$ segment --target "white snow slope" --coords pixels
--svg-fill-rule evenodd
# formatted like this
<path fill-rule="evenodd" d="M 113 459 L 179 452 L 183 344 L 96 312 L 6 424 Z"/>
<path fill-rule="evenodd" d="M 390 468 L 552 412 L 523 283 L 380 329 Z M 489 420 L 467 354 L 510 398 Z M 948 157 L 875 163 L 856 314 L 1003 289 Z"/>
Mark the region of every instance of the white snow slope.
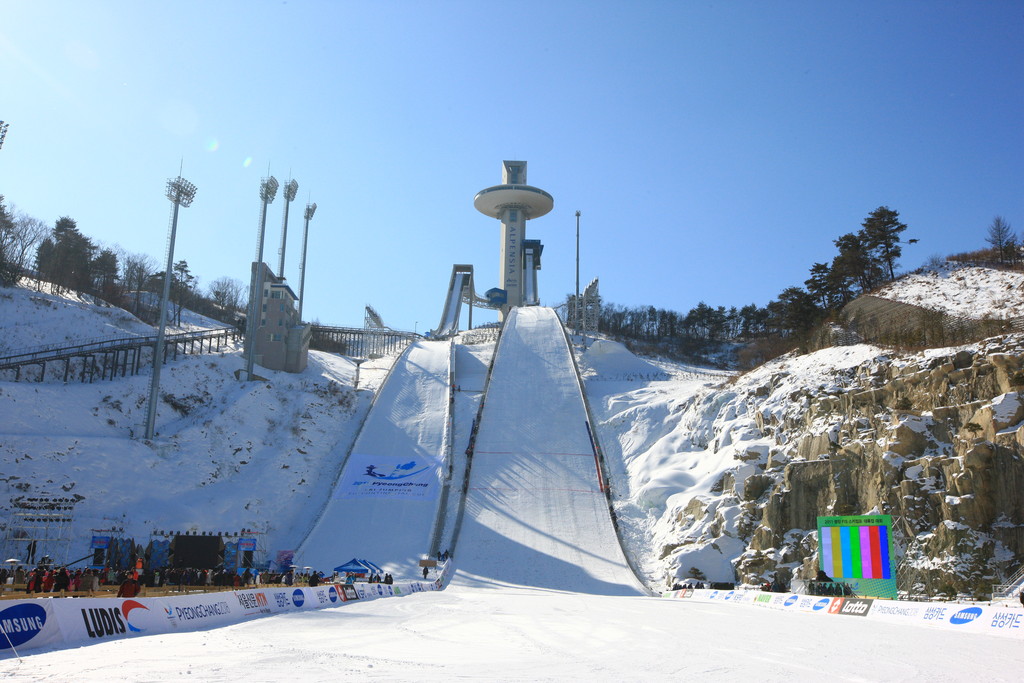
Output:
<path fill-rule="evenodd" d="M 622 554 L 599 481 L 595 457 L 587 431 L 585 407 L 560 322 L 551 309 L 534 307 L 514 309 L 507 320 L 496 354 L 473 457 L 464 520 L 456 551 L 454 586 L 513 585 L 608 595 L 635 595 L 642 592 Z"/>
<path fill-rule="evenodd" d="M 991 318 L 996 319 L 1005 319 L 1024 316 L 1024 273 L 971 266 L 963 266 L 948 262 L 941 267 L 922 269 L 906 275 L 874 292 L 875 296 L 915 305 L 957 316 L 975 319 Z"/>
<path fill-rule="evenodd" d="M 359 467 L 358 461 L 349 460 L 313 530 L 295 553 L 298 562 L 326 571 L 353 558 L 367 559 L 398 576 L 415 576 L 417 560 L 427 554 L 438 505 L 438 499 L 407 499 L 392 497 L 346 497 L 345 482 L 347 468 Z M 353 454 L 411 457 L 421 460 L 436 460 L 446 467 L 444 443 L 445 408 L 448 402 L 448 373 L 450 342 L 421 341 L 411 345 L 396 363 L 380 390 L 352 449 Z"/>
<path fill-rule="evenodd" d="M 370 389 L 378 385 L 393 359 L 387 358 L 363 364 L 359 392 L 353 391 L 354 362 L 334 355 L 311 351 L 307 370 L 298 374 L 260 370 L 267 382 L 239 382 L 234 374 L 245 367 L 238 347 L 227 347 L 220 353 L 182 356 L 164 367 L 156 423 L 157 438 L 149 444 L 137 438 L 145 421 L 150 375 L 146 369 L 137 376 L 92 383 L 49 381 L 0 381 L 0 539 L 6 542 L 6 557 L 22 557 L 27 543 L 6 540 L 15 502 L 20 497 L 73 498 L 73 521 L 63 533 L 64 542 L 43 543 L 42 552 L 67 561 L 86 555 L 93 530 L 120 528 L 144 547 L 155 530 L 210 531 L 257 529 L 260 548 L 272 558 L 275 550 L 291 548 L 312 525 L 372 396 Z M 0 288 L 0 340 L 14 340 L 14 345 L 75 343 L 99 337 L 149 335 L 156 331 L 122 310 L 94 304 L 76 293 L 42 294 L 26 287 Z"/>
<path fill-rule="evenodd" d="M 54 294 L 52 284 L 22 277 L 20 287 L 0 288 L 0 357 L 30 350 L 42 346 L 79 344 L 100 340 L 155 335 L 157 330 L 123 309 L 86 294 L 70 291 Z M 227 327 L 228 325 L 183 309 L 180 327 L 169 322 L 167 330 L 168 334 Z"/>
<path fill-rule="evenodd" d="M 0 678 L 13 680 L 152 681 L 409 680 L 665 680 L 683 677 L 704 680 L 1019 680 L 1024 655 L 1017 641 L 841 617 L 825 617 L 683 601 L 583 594 L 588 592 L 636 593 L 611 533 L 592 463 L 585 458 L 539 454 L 586 452 L 573 424 L 552 418 L 550 407 L 570 400 L 563 373 L 523 348 L 506 372 L 498 366 L 476 449 L 493 452 L 476 457 L 464 531 L 455 555 L 459 570 L 449 590 L 266 618 L 221 629 L 107 642 L 84 648 L 33 652 L 21 662 L 9 653 L 0 655 Z M 340 461 L 366 408 L 368 391 L 351 391 L 353 364 L 345 358 L 314 353 L 304 374 L 271 373 L 270 382 L 241 386 L 229 378 L 243 363 L 236 353 L 186 358 L 165 371 L 166 392 L 198 398 L 190 415 L 178 415 L 164 403 L 157 426 L 162 436 L 152 447 L 130 439 L 129 426 L 139 424 L 148 376 L 86 386 L 0 382 L 0 472 L 7 501 L 25 490 L 82 493 L 75 533 L 76 551 L 95 525 L 120 524 L 141 537 L 150 526 L 209 529 L 273 523 L 268 548 L 288 548 L 328 498 Z M 734 421 L 733 442 L 742 446 L 753 406 L 738 401 L 736 386 L 717 400 L 711 395 L 721 378 L 700 369 L 655 364 L 662 376 L 621 351 L 612 347 L 582 360 L 592 404 L 603 422 L 605 450 L 622 503 L 652 524 L 675 513 L 693 480 L 707 482 L 714 467 L 689 469 L 699 458 L 715 455 L 705 440 Z M 0 290 L 0 334 L 22 345 L 52 341 L 36 325 L 75 340 L 104 336 L 87 323 L 49 325 L 57 309 L 41 303 L 10 315 L 14 288 Z M 457 411 L 456 454 L 463 449 L 489 354 L 485 346 L 456 348 Z M 568 476 L 579 492 L 563 491 L 567 528 L 581 512 L 589 528 L 609 529 L 597 539 L 567 534 L 536 518 L 550 476 Z M 766 409 L 781 409 L 793 387 L 832 381 L 835 370 L 855 361 L 815 356 L 806 364 L 783 358 L 767 374 L 786 364 L 794 386 L 775 386 Z M 378 385 L 389 360 L 364 364 L 360 388 Z M 514 461 L 493 451 L 525 451 L 503 476 L 497 460 Z M 484 519 L 481 503 L 493 504 L 494 518 Z M 515 583 L 540 585 L 537 589 L 509 588 Z M 521 430 L 514 421 L 530 413 Z M 529 568 L 547 570 L 539 580 Z M 632 540 L 652 546 L 650 536 Z"/>
<path fill-rule="evenodd" d="M 892 681 L 896 682 L 1019 681 L 1024 661 L 1020 640 L 908 626 L 847 616 L 781 612 L 748 606 L 636 597 L 614 597 L 519 589 L 452 589 L 265 618 L 219 629 L 106 642 L 81 648 L 28 654 L 21 663 L 7 654 L 0 662 L 0 679 L 18 681 L 134 682 L 139 681 L 244 681 L 248 683 L 366 681 L 520 681 L 525 682 L 780 681 Z"/>

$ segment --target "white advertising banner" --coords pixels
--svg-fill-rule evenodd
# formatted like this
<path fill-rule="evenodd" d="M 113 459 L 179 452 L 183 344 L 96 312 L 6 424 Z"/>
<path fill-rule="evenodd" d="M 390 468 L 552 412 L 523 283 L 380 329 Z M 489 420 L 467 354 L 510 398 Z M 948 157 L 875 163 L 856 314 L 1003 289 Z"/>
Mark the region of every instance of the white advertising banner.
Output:
<path fill-rule="evenodd" d="M 960 604 L 956 603 L 900 601 L 847 596 L 837 597 L 766 593 L 755 590 L 718 590 L 698 589 L 674 591 L 664 594 L 665 597 L 706 602 L 730 602 L 787 611 L 798 611 L 831 615 L 862 617 L 967 632 L 1024 638 L 1024 611 L 1015 605 Z"/>
<path fill-rule="evenodd" d="M 239 590 L 145 598 L 49 598 L 5 601 L 0 604 L 0 659 L 12 653 L 12 649 L 19 651 L 48 646 L 81 645 L 115 639 L 216 627 L 262 616 L 304 610 L 341 606 L 350 601 L 403 596 L 414 593 L 441 589 L 450 571 L 450 563 L 445 563 L 438 580 L 428 582 L 412 582 L 400 584 L 375 584 L 359 583 L 354 585 L 322 584 L 315 587 L 297 586 Z"/>
<path fill-rule="evenodd" d="M 386 456 L 352 453 L 335 495 L 340 498 L 383 497 L 429 500 L 436 500 L 440 488 L 440 464 L 437 460 L 421 456 Z"/>
<path fill-rule="evenodd" d="M 0 602 L 0 656 L 9 654 L 13 651 L 35 648 L 62 642 L 61 632 L 52 608 L 53 600 L 20 600 Z"/>
<path fill-rule="evenodd" d="M 149 635 L 184 630 L 192 630 L 239 621 L 243 616 L 230 591 L 206 594 L 175 597 L 118 599 L 106 598 L 54 599 L 53 604 L 64 642 L 72 645 L 143 635 Z"/>

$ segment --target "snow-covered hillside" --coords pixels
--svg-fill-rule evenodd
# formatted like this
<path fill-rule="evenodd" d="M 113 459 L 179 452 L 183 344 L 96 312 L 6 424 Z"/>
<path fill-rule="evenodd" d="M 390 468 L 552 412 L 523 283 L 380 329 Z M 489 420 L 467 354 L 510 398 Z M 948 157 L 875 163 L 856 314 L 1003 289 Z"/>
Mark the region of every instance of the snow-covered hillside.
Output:
<path fill-rule="evenodd" d="M 833 488 L 803 502 L 802 524 L 771 528 L 795 471 L 787 465 L 829 459 L 829 455 L 897 451 L 902 455 L 869 467 L 902 484 L 906 500 L 938 500 L 903 519 L 902 540 L 920 571 L 941 574 L 947 584 L 983 588 L 1016 566 L 1004 530 L 1017 528 L 1016 512 L 1009 509 L 980 514 L 960 502 L 979 500 L 986 511 L 993 504 L 986 483 L 963 469 L 965 442 L 949 435 L 970 420 L 990 419 L 1009 435 L 1015 434 L 1017 395 L 1014 391 L 1020 339 L 1014 338 L 905 355 L 867 344 L 824 349 L 807 355 L 787 354 L 744 375 L 726 379 L 694 367 L 684 376 L 679 368 L 635 359 L 625 362 L 628 352 L 607 342 L 595 344 L 581 360 L 606 454 L 623 468 L 615 479 L 618 511 L 634 552 L 642 559 L 652 586 L 689 577 L 691 568 L 715 581 L 731 581 L 737 575 L 756 582 L 781 569 L 793 577 L 815 551 L 814 514 L 893 512 L 881 486 L 867 495 L 864 482 L 834 481 Z M 1012 317 L 1024 310 L 1024 275 L 973 267 L 907 276 L 875 295 L 967 317 Z M 1015 481 L 1010 472 L 996 472 L 992 477 Z M 749 550 L 753 539 L 760 538 L 760 550 Z M 936 521 L 942 521 L 942 533 L 935 535 Z M 830 495 L 840 495 L 846 501 L 839 505 Z M 967 496 L 953 495 L 960 485 Z M 976 481 L 977 491 L 963 482 Z"/>
<path fill-rule="evenodd" d="M 806 572 L 815 555 L 815 515 L 888 513 L 900 517 L 898 554 L 908 556 L 906 589 L 933 592 L 938 584 L 982 593 L 1014 567 L 1013 535 L 1021 526 L 1019 504 L 1013 502 L 1021 474 L 1020 457 L 1013 451 L 1024 417 L 1020 393 L 999 388 L 1016 382 L 1023 339 L 1013 336 L 968 346 L 900 355 L 867 344 L 832 348 L 805 355 L 788 354 L 727 382 L 709 382 L 708 376 L 627 386 L 619 382 L 587 381 L 608 458 L 621 463 L 620 477 L 615 477 L 618 512 L 634 553 L 642 559 L 651 585 L 667 585 L 691 576 L 691 569 L 713 581 L 762 582 L 780 570 L 787 579 Z M 961 430 L 969 420 L 979 423 L 980 440 Z M 932 409 L 935 394 L 945 405 Z"/>
<path fill-rule="evenodd" d="M 1024 273 L 971 266 L 962 266 L 948 262 L 939 268 L 926 268 L 907 275 L 881 288 L 872 294 L 879 297 L 923 307 L 956 316 L 977 319 L 987 318 L 1004 319 L 1024 316 Z"/>
<path fill-rule="evenodd" d="M 0 288 L 0 357 L 44 346 L 77 344 L 106 339 L 153 335 L 157 330 L 125 310 L 88 295 L 73 291 L 54 293 L 50 284 L 23 277 L 19 287 Z M 227 327 L 225 323 L 185 310 L 181 317 L 181 325 L 168 325 L 168 333 L 184 332 Z"/>
<path fill-rule="evenodd" d="M 748 546 L 740 527 L 754 522 L 744 517 L 741 501 L 722 491 L 722 479 L 728 473 L 741 494 L 750 479 L 762 473 L 772 450 L 778 446 L 774 435 L 767 434 L 757 425 L 756 414 L 777 419 L 804 410 L 803 404 L 792 399 L 810 388 L 841 392 L 843 373 L 883 353 L 869 344 L 831 349 L 804 356 L 787 355 L 742 376 L 723 380 L 723 372 L 715 375 L 698 368 L 689 368 L 689 375 L 627 389 L 620 384 L 587 381 L 592 404 L 599 413 L 606 454 L 617 453 L 622 462 L 624 493 L 619 512 L 630 530 L 634 549 L 645 558 L 649 581 L 656 584 L 686 578 L 691 567 L 699 568 L 711 581 L 733 581 L 735 563 Z M 690 508 L 691 500 L 708 506 L 697 516 Z M 677 549 L 664 555 L 663 548 Z"/>
<path fill-rule="evenodd" d="M 43 382 L 0 382 L 0 508 L 8 520 L 19 497 L 74 499 L 71 528 L 64 532 L 74 547 L 49 549 L 62 557 L 79 557 L 94 529 L 124 528 L 124 535 L 143 543 L 155 530 L 257 530 L 267 547 L 283 548 L 306 530 L 326 493 L 364 412 L 393 359 L 384 358 L 362 364 L 359 391 L 354 390 L 355 363 L 347 358 L 312 351 L 307 369 L 298 375 L 261 369 L 266 382 L 238 382 L 235 374 L 245 366 L 237 346 L 220 353 L 184 356 L 163 369 L 155 441 L 150 445 L 138 439 L 145 421 L 149 374 L 90 384 Z M 3 338 L 42 344 L 73 342 L 105 336 L 151 335 L 155 330 L 119 309 L 95 305 L 84 297 L 44 295 L 25 288 L 4 288 L 0 290 L 0 332 Z"/>
<path fill-rule="evenodd" d="M 652 587 L 684 578 L 693 566 L 713 580 L 732 581 L 741 562 L 750 562 L 749 545 L 756 534 L 775 539 L 771 567 L 795 571 L 812 550 L 812 523 L 768 531 L 762 516 L 773 491 L 784 491 L 789 464 L 825 461 L 842 447 L 854 450 L 886 449 L 915 429 L 932 439 L 916 460 L 889 458 L 886 465 L 913 487 L 930 483 L 950 521 L 957 517 L 937 482 L 955 470 L 935 474 L 942 458 L 964 460 L 947 441 L 935 441 L 930 431 L 958 427 L 991 402 L 999 387 L 986 379 L 984 400 L 976 400 L 964 384 L 936 395 L 933 401 L 962 402 L 955 425 L 935 418 L 922 397 L 899 388 L 912 382 L 900 372 L 936 378 L 935 371 L 965 375 L 956 348 L 899 356 L 870 344 L 833 348 L 802 356 L 788 354 L 744 375 L 638 358 L 614 341 L 596 340 L 578 358 L 610 474 L 622 533 Z M 134 439 L 144 418 L 148 375 L 89 385 L 0 382 L 0 507 L 10 511 L 12 500 L 30 493 L 74 497 L 75 538 L 87 538 L 91 529 L 118 526 L 141 538 L 157 529 L 259 529 L 268 550 L 289 548 L 306 533 L 317 511 L 323 509 L 345 453 L 371 400 L 393 359 L 380 359 L 362 365 L 358 393 L 353 388 L 355 364 L 347 358 L 311 352 L 308 370 L 298 375 L 265 371 L 268 382 L 239 383 L 233 374 L 243 366 L 237 348 L 218 354 L 186 357 L 165 369 L 157 441 L 151 446 Z M 104 336 L 108 331 L 148 334 L 152 329 L 112 311 L 66 297 L 59 303 L 24 288 L 0 290 L 0 330 L 4 338 L 39 343 Z M 886 291 L 891 298 L 918 296 L 918 304 L 941 309 L 972 290 L 1008 311 L 1020 309 L 1010 274 L 971 268 L 932 277 L 937 286 L 926 291 L 916 278 L 907 277 Z M 473 348 L 475 375 L 481 384 L 494 344 Z M 864 404 L 856 418 L 828 412 L 839 404 L 878 399 L 886 405 Z M 458 439 L 468 439 L 475 403 L 453 425 Z M 976 344 L 963 352 L 982 363 L 995 348 Z M 468 382 L 456 401 L 476 396 L 476 381 Z M 470 347 L 456 342 L 455 358 L 464 359 Z M 1000 382 L 1011 382 L 1004 359 Z M 1005 556 L 1006 548 L 997 544 L 991 552 Z"/>

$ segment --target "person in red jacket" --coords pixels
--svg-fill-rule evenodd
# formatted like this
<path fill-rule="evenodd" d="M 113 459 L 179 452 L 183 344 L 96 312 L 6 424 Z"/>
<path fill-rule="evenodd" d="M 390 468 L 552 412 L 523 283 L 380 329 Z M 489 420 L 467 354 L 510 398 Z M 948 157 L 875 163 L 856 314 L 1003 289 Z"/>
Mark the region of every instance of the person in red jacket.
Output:
<path fill-rule="evenodd" d="M 139 585 L 136 579 L 129 574 L 121 584 L 116 597 L 133 598 L 139 593 Z"/>

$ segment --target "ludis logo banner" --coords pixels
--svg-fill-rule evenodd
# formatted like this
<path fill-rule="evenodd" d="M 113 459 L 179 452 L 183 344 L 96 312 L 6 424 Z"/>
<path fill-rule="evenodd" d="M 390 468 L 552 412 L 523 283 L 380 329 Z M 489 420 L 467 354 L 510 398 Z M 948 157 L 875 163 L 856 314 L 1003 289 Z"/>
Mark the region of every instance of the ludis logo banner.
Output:
<path fill-rule="evenodd" d="M 352 454 L 343 474 L 341 485 L 338 488 L 338 497 L 345 498 L 377 497 L 428 500 L 436 500 L 440 488 L 439 461 L 422 456 L 387 456 L 363 454 Z"/>
<path fill-rule="evenodd" d="M 62 632 L 63 640 L 68 643 L 93 642 L 131 636 L 167 632 L 177 625 L 169 622 L 170 610 L 163 602 L 149 599 L 80 598 L 55 601 L 54 610 Z"/>
<path fill-rule="evenodd" d="M 147 628 L 140 624 L 140 619 L 138 615 L 149 612 L 149 608 L 135 600 L 125 600 L 121 606 L 121 612 L 129 631 L 139 633 L 144 632 Z M 139 609 L 139 613 L 135 617 L 135 624 L 132 620 L 132 612 Z"/>

